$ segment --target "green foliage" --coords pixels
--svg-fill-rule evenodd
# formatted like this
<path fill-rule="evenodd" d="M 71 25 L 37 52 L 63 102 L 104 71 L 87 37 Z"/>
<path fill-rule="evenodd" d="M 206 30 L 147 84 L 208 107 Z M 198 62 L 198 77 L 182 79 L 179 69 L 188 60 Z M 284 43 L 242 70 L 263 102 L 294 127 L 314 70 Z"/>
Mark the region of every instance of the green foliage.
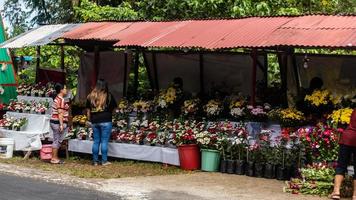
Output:
<path fill-rule="evenodd" d="M 131 5 L 129 3 L 125 2 L 121 3 L 118 7 L 102 6 L 98 6 L 97 4 L 93 3 L 88 0 L 82 0 L 80 5 L 75 7 L 74 8 L 75 17 L 78 22 L 98 21 L 109 20 L 130 20 L 137 19 L 138 17 L 138 13 L 132 9 Z"/>
<path fill-rule="evenodd" d="M 72 88 L 76 88 L 77 84 L 77 75 L 76 71 L 78 70 L 79 66 L 79 56 L 81 52 L 78 48 L 65 46 L 64 48 L 65 52 L 64 61 L 65 66 L 68 75 L 67 78 L 68 87 Z M 60 68 L 61 61 L 60 58 L 60 46 L 47 46 L 49 45 L 41 47 L 41 59 L 40 66 L 50 68 Z M 19 82 L 22 83 L 33 83 L 35 79 L 35 67 L 36 63 L 34 61 L 29 68 L 22 71 L 21 74 L 27 75 L 28 79 L 20 79 Z M 27 47 L 29 48 L 16 49 L 14 53 L 18 56 L 24 55 L 29 56 L 36 58 L 36 49 L 33 47 Z"/>

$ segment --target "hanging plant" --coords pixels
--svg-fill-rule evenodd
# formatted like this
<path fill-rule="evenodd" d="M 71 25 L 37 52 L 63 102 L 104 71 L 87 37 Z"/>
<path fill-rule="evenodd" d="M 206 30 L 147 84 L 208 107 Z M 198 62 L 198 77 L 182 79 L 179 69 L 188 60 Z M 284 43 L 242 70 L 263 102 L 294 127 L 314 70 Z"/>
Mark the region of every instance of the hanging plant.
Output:
<path fill-rule="evenodd" d="M 1 71 L 6 71 L 7 69 L 7 64 L 5 63 L 1 63 Z"/>
<path fill-rule="evenodd" d="M 3 87 L 0 85 L 0 95 L 3 95 L 5 91 Z"/>

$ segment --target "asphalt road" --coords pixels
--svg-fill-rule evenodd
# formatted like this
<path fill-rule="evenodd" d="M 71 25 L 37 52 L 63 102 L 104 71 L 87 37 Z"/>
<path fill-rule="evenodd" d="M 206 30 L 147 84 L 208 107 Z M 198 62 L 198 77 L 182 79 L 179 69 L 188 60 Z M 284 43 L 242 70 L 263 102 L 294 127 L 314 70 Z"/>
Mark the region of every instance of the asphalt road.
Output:
<path fill-rule="evenodd" d="M 87 190 L 74 187 L 45 182 L 28 178 L 24 178 L 7 174 L 0 173 L 0 200 L 113 200 L 120 199 L 119 197 L 108 194 Z"/>

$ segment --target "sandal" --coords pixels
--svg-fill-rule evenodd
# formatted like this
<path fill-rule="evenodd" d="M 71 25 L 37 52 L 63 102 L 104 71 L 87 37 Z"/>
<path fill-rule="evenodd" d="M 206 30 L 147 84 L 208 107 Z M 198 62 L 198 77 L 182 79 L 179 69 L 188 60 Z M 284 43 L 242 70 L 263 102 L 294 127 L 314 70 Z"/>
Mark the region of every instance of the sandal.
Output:
<path fill-rule="evenodd" d="M 50 163 L 53 164 L 64 164 L 64 161 L 60 160 L 54 161 L 56 160 L 51 160 Z"/>
<path fill-rule="evenodd" d="M 341 196 L 340 198 L 340 194 L 333 193 L 329 195 L 329 198 L 333 200 L 340 200 Z"/>

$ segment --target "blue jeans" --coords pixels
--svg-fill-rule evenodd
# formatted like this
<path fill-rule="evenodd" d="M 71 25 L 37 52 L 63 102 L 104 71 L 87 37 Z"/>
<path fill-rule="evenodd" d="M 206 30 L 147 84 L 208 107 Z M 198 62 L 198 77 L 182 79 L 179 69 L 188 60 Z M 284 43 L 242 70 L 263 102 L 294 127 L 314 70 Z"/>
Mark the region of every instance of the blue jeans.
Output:
<path fill-rule="evenodd" d="M 93 136 L 94 142 L 92 147 L 93 159 L 94 162 L 99 162 L 99 147 L 101 144 L 101 148 L 102 162 L 103 163 L 107 162 L 108 144 L 111 135 L 112 127 L 112 122 L 107 122 L 103 123 L 97 123 L 92 125 L 93 131 Z"/>

